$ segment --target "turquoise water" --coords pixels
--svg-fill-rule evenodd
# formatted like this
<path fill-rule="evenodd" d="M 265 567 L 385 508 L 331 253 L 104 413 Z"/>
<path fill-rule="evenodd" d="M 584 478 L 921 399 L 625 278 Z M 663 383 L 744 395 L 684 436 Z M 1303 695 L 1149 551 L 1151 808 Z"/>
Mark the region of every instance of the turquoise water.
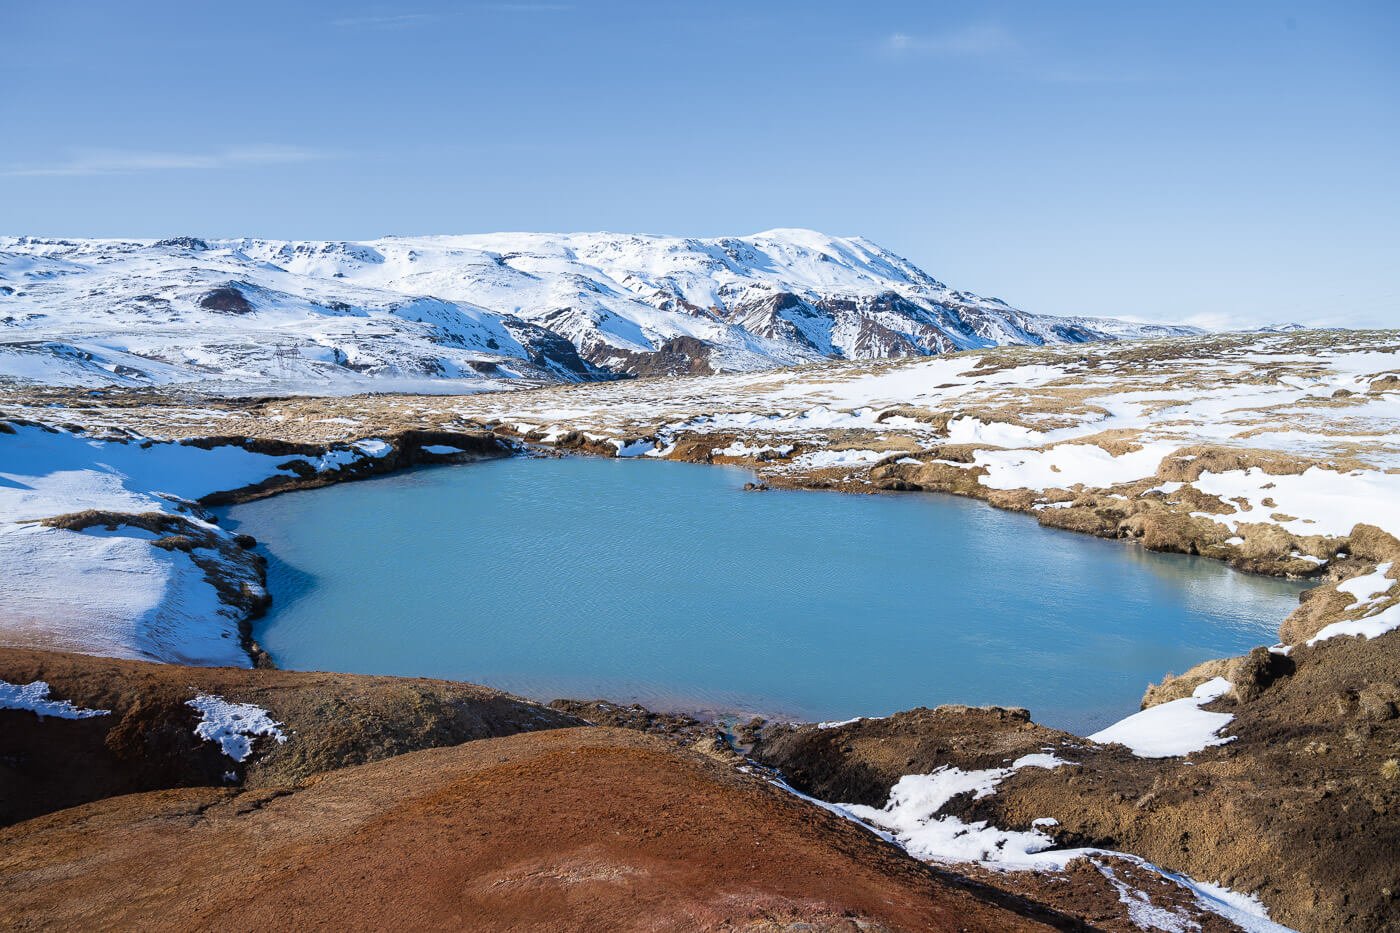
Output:
<path fill-rule="evenodd" d="M 274 608 L 256 629 L 257 640 L 286 668 L 435 676 L 484 683 L 536 698 L 599 696 L 661 707 L 781 714 L 806 719 L 841 719 L 950 702 L 1028 706 L 1040 722 L 1085 732 L 1134 711 L 1145 686 L 1165 673 L 1276 641 L 1277 625 L 1295 605 L 1299 584 L 1242 575 L 1207 559 L 1149 553 L 1131 545 L 1041 528 L 1032 518 L 955 497 L 919 494 L 855 496 L 824 491 L 743 493 L 744 471 L 697 465 L 579 458 L 513 459 L 427 470 L 276 497 L 230 509 L 225 522 L 257 537 L 269 559 Z"/>

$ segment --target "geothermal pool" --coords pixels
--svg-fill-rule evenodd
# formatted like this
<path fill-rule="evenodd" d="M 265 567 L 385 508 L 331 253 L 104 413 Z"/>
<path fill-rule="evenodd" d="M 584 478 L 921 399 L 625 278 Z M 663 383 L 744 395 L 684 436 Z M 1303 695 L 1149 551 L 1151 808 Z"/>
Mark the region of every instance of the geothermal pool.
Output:
<path fill-rule="evenodd" d="M 836 720 L 951 702 L 1027 706 L 1038 721 L 1085 734 L 1135 711 L 1146 684 L 1208 658 L 1232 655 L 1275 641 L 1278 624 L 1296 604 L 1301 584 L 1240 574 L 1208 559 L 1149 553 L 1133 545 L 1041 528 L 1032 518 L 956 497 L 928 494 L 862 496 L 806 491 L 741 492 L 746 471 L 699 465 L 585 458 L 535 459 L 522 457 L 420 471 L 279 496 L 225 510 L 225 524 L 256 536 L 268 556 L 273 608 L 254 633 L 280 667 L 467 679 L 539 699 L 599 697 L 663 708 Z"/>

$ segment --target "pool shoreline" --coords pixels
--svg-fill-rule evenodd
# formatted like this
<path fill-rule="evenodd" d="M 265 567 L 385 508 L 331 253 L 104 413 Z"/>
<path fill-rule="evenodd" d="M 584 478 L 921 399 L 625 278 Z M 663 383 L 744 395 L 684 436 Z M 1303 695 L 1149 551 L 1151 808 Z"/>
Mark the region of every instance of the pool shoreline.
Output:
<path fill-rule="evenodd" d="M 728 701 L 718 700 L 711 694 L 688 691 L 682 685 L 662 690 L 639 694 L 624 690 L 592 689 L 588 688 L 556 690 L 529 686 L 518 676 L 512 679 L 438 667 L 372 667 L 336 665 L 332 662 L 289 662 L 289 669 L 347 670 L 362 673 L 373 673 L 406 676 L 428 676 L 449 679 L 459 679 L 489 684 L 542 702 L 560 698 L 581 699 L 604 699 L 624 705 L 636 703 L 659 712 L 681 713 L 699 718 L 721 716 L 731 720 L 740 720 L 756 716 L 793 722 L 816 721 L 820 719 L 843 719 L 853 715 L 886 715 L 902 709 L 945 703 L 981 703 L 1013 708 L 1025 707 L 1034 711 L 1042 718 L 1066 727 L 1073 722 L 1083 723 L 1087 734 L 1101 720 L 1104 725 L 1128 710 L 1121 704 L 1113 708 L 1112 715 L 1106 712 L 1101 716 L 1095 716 L 1088 710 L 1067 720 L 1065 711 L 1055 712 L 1059 707 L 1042 699 L 1035 700 L 1036 690 L 1032 689 L 1021 697 L 1008 696 L 1003 692 L 992 692 L 977 696 L 975 691 L 952 692 L 939 695 L 937 691 L 913 694 L 901 705 L 876 708 L 846 707 L 834 708 L 818 713 L 804 713 L 800 703 L 793 706 L 786 702 L 772 702 L 772 695 L 759 696 Z M 934 495 L 917 498 L 925 500 L 924 508 L 945 508 L 934 503 L 944 502 L 955 511 L 948 519 L 954 523 L 939 533 L 957 538 L 958 528 L 956 515 L 966 508 L 969 515 L 980 510 L 978 506 L 968 502 L 962 497 Z M 1019 528 L 1022 522 L 1030 523 L 1017 534 L 1050 539 L 1058 529 L 1045 529 L 1028 516 L 1019 518 L 1007 514 L 1004 519 L 992 518 L 990 523 L 997 527 L 1008 521 L 1017 522 L 1012 528 Z M 1152 667 L 1132 674 L 1131 699 L 1135 707 L 1144 690 L 1168 671 Z M 1165 560 L 1164 568 L 1172 567 L 1178 559 L 1195 560 L 1200 558 L 1182 558 L 1172 555 L 1163 555 L 1142 551 L 1142 558 L 1132 558 L 1117 571 L 1122 572 L 1136 573 L 1131 568 L 1146 560 L 1150 567 L 1155 567 L 1157 562 Z M 1170 590 L 1178 585 L 1176 574 L 1183 581 L 1190 581 L 1187 586 L 1195 586 L 1198 582 L 1188 568 L 1182 567 L 1171 570 L 1171 580 L 1161 580 L 1158 585 Z M 552 460 L 574 458 L 568 453 L 561 453 L 548 449 L 528 448 L 521 452 L 527 457 L 542 457 Z M 803 490 L 777 490 L 754 500 L 755 504 L 772 503 L 768 508 L 777 508 L 777 503 L 787 496 Z M 1092 561 L 1095 567 L 1100 558 L 1094 556 L 1096 545 L 1086 541 L 1072 549 L 1079 553 L 1079 561 Z M 287 592 L 279 590 L 274 580 L 271 595 L 274 601 L 273 614 L 277 612 L 278 600 L 287 598 Z M 529 486 L 529 473 L 517 473 L 513 485 Z M 924 517 L 936 519 L 937 515 L 927 516 L 912 514 L 906 521 L 920 527 Z M 1272 613 L 1259 618 L 1259 622 L 1266 622 L 1271 633 L 1277 622 Z M 1113 636 L 1131 640 L 1130 629 L 1109 630 Z M 389 479 L 405 471 L 379 471 L 374 477 Z M 722 493 L 727 496 L 742 491 L 737 481 Z M 367 500 L 358 496 L 356 501 L 348 506 L 353 509 L 363 509 Z M 1178 673 L 1195 662 L 1182 661 L 1171 665 Z M 804 506 L 800 512 L 824 513 L 825 507 Z M 266 642 L 265 629 L 255 629 L 255 641 Z M 1272 641 L 1272 636 L 1261 634 L 1257 640 L 1251 640 L 1250 645 Z M 888 514 L 901 515 L 904 505 L 890 505 Z M 1027 676 L 1030 681 L 1040 681 L 1033 668 L 1028 669 Z M 627 469 L 650 469 L 617 462 L 617 466 Z M 1213 652 L 1203 656 L 1197 652 L 1197 658 L 1219 657 L 1220 653 Z M 1107 680 L 1122 679 L 1124 674 L 1107 674 Z M 1065 709 L 1080 709 L 1071 700 Z M 1231 571 L 1222 567 L 1218 573 L 1229 576 Z M 637 477 L 630 477 L 628 482 L 634 486 L 638 483 Z M 1241 644 L 1240 648 L 1231 650 L 1248 651 L 1248 646 Z M 286 657 L 273 646 L 274 655 Z M 275 549 L 271 553 L 275 560 L 280 556 Z M 1077 563 L 1075 567 L 1090 567 L 1085 563 Z M 749 470 L 741 470 L 743 476 L 751 475 Z M 966 533 L 972 533 L 974 529 L 960 529 Z M 1292 597 L 1290 592 L 1288 603 L 1291 610 Z M 258 527 L 251 527 L 252 532 L 258 533 Z M 707 480 L 704 485 L 711 486 L 715 484 Z M 739 468 L 731 466 L 732 471 L 740 472 Z M 860 512 L 858 505 L 856 514 L 872 514 Z M 311 508 L 310 513 L 315 514 L 317 509 Z M 1033 659 L 1026 664 L 1035 665 Z M 337 509 L 345 507 L 343 502 Z M 667 488 L 664 482 L 660 488 Z M 1110 566 L 1118 566 L 1111 561 Z"/>

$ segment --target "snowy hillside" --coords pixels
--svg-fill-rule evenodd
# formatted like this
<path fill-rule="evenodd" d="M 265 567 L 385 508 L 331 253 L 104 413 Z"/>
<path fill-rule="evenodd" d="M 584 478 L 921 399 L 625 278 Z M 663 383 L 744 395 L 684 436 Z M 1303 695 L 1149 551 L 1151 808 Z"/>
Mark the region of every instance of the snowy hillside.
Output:
<path fill-rule="evenodd" d="M 160 241 L 0 238 L 0 375 L 69 385 L 202 383 L 207 387 L 335 392 L 380 388 L 456 391 L 645 374 L 747 371 L 829 358 L 868 359 L 932 354 L 994 345 L 1059 343 L 1183 334 L 1191 329 L 1026 314 L 1002 302 L 950 289 L 909 262 L 861 238 L 838 238 L 804 230 L 777 230 L 746 237 L 699 239 L 610 234 L 527 234 L 386 238 L 369 242 L 169 239 Z"/>

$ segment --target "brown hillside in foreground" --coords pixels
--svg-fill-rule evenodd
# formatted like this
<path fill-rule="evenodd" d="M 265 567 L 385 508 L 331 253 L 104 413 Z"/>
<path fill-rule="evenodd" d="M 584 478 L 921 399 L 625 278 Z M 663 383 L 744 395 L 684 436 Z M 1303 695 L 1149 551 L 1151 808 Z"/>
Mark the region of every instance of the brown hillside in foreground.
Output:
<path fill-rule="evenodd" d="M 45 816 L 0 831 L 0 901 L 7 923 L 21 928 L 268 929 L 331 927 L 343 929 L 776 929 L 804 921 L 819 929 L 976 930 L 1001 931 L 1045 929 L 1045 925 L 959 889 L 863 830 L 747 775 L 631 731 L 576 727 L 418 752 L 326 774 L 299 789 L 243 791 L 191 788 L 123 796 Z"/>
<path fill-rule="evenodd" d="M 528 731 L 580 725 L 583 720 L 484 686 L 442 680 L 296 671 L 190 667 L 0 647 L 0 680 L 20 685 L 41 680 L 49 685 L 52 697 L 72 701 L 77 707 L 107 710 L 109 715 L 85 719 L 39 718 L 27 711 L 0 709 L 0 826 L 110 796 L 179 787 L 228 785 L 224 775 L 233 771 L 243 787 L 289 786 L 317 773 L 427 748 Z M 286 744 L 260 738 L 247 762 L 236 763 L 193 733 L 201 715 L 186 704 L 201 692 L 263 707 L 283 728 Z"/>

